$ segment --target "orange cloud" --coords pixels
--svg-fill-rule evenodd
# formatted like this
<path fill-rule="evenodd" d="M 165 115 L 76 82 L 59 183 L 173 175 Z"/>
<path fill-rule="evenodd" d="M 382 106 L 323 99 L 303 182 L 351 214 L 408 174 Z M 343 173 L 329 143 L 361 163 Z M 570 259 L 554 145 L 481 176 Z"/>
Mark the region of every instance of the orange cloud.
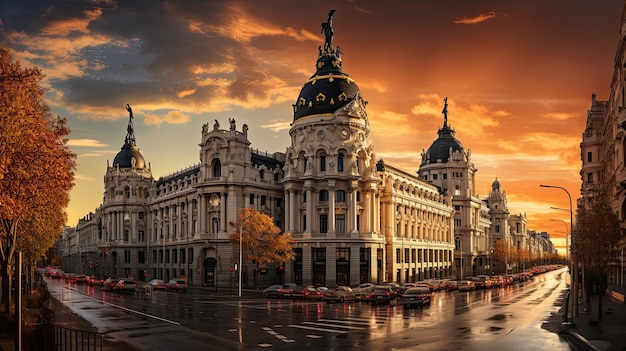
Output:
<path fill-rule="evenodd" d="M 453 20 L 453 23 L 458 24 L 464 24 L 468 25 L 477 24 L 488 20 L 497 16 L 496 11 L 492 11 L 485 13 L 481 13 L 480 15 L 473 17 L 464 17 Z"/>

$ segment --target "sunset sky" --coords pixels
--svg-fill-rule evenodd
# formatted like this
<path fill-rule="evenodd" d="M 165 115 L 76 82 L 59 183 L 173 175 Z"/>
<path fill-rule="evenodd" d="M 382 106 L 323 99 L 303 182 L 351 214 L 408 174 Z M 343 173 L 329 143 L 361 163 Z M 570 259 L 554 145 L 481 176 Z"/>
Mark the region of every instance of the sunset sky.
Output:
<path fill-rule="evenodd" d="M 39 66 L 46 76 L 48 103 L 54 113 L 68 118 L 71 131 L 69 144 L 79 159 L 68 215 L 71 226 L 102 203 L 106 167 L 123 145 L 128 119 L 125 104 L 133 106 L 136 142 L 156 179 L 198 163 L 201 126 L 216 119 L 224 126 L 234 117 L 239 127 L 248 123 L 251 146 L 265 152 L 285 152 L 289 142 L 288 130 L 293 118 L 292 107 L 305 81 L 314 73 L 319 46 L 325 43 L 320 24 L 326 21 L 329 9 L 337 9 L 333 18 L 334 44 L 341 48 L 344 71 L 355 79 L 365 100 L 376 154 L 386 162 L 412 173 L 418 171 L 422 152 L 432 144 L 442 123 L 443 98 L 448 97 L 449 122 L 465 148 L 470 150 L 477 171 L 477 194 L 487 195 L 496 176 L 507 195 L 510 213 L 528 215 L 528 229 L 549 232 L 563 254 L 565 224 L 550 219 L 569 220 L 569 212 L 549 208 L 569 208 L 568 196 L 563 190 L 540 188 L 539 183 L 566 187 L 575 204 L 580 192 L 580 142 L 593 92 L 600 101 L 608 98 L 624 0 L 530 0 L 364 1 L 230 0 L 202 1 L 176 0 L 4 0 L 0 2 L 0 44 L 10 49 L 23 66 Z"/>

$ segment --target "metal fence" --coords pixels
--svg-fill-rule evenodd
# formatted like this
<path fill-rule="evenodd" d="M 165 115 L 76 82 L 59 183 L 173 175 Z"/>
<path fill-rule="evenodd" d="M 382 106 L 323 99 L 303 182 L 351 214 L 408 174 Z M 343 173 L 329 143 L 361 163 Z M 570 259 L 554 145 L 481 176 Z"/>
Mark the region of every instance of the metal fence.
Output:
<path fill-rule="evenodd" d="M 55 325 L 55 318 L 54 311 L 47 307 L 49 304 L 49 294 L 46 289 L 45 301 L 40 309 L 39 317 L 37 322 L 25 322 L 22 327 L 22 342 L 23 350 L 28 351 L 98 351 L 103 349 L 103 336 L 99 333 L 91 331 L 86 331 Z"/>

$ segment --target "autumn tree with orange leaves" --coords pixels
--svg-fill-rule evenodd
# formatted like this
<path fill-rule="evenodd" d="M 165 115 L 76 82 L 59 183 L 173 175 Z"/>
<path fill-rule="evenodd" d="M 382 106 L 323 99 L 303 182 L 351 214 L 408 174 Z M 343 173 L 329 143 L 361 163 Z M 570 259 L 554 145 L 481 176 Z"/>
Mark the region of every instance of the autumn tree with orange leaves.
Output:
<path fill-rule="evenodd" d="M 255 284 L 258 289 L 258 278 L 259 268 L 269 264 L 279 265 L 295 258 L 295 253 L 293 249 L 294 240 L 290 234 L 283 234 L 280 229 L 274 223 L 271 217 L 252 208 L 244 208 L 238 213 L 237 222 L 231 222 L 230 224 L 237 232 L 230 234 L 230 239 L 232 243 L 238 244 L 242 237 L 243 259 L 248 262 L 254 262 L 257 268 L 255 271 Z M 243 231 L 243 236 L 239 231 Z"/>
<path fill-rule="evenodd" d="M 2 276 L 5 311 L 10 311 L 10 277 L 13 270 L 15 251 L 22 251 L 26 261 L 36 262 L 53 243 L 62 231 L 66 218 L 65 209 L 69 202 L 69 191 L 73 186 L 76 155 L 72 153 L 68 147 L 66 138 L 69 134 L 65 119 L 52 115 L 45 101 L 45 93 L 40 84 L 43 77 L 38 68 L 22 68 L 19 61 L 14 61 L 10 52 L 0 45 L 0 272 Z"/>

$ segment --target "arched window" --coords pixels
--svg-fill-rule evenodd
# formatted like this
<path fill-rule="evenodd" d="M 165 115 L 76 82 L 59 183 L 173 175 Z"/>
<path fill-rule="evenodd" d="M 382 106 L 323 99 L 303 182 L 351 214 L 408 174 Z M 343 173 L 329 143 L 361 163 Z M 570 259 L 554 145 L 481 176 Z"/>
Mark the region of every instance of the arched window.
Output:
<path fill-rule="evenodd" d="M 338 189 L 340 190 L 337 190 L 335 195 L 336 197 L 336 201 L 339 202 L 345 202 L 346 200 L 346 194 L 344 190 Z"/>
<path fill-rule="evenodd" d="M 340 152 L 337 157 L 337 168 L 338 172 L 343 172 L 344 170 L 344 156 L 342 152 Z"/>
<path fill-rule="evenodd" d="M 459 237 L 455 237 L 455 250 L 460 251 L 461 251 L 461 238 Z"/>
<path fill-rule="evenodd" d="M 326 156 L 324 155 L 320 155 L 319 160 L 320 158 L 320 172 L 325 172 L 326 170 Z"/>
<path fill-rule="evenodd" d="M 319 201 L 328 201 L 328 191 L 326 190 L 320 190 L 319 195 Z"/>
<path fill-rule="evenodd" d="M 213 163 L 212 171 L 213 173 L 213 177 L 221 177 L 221 163 L 219 159 L 215 159 Z"/>

